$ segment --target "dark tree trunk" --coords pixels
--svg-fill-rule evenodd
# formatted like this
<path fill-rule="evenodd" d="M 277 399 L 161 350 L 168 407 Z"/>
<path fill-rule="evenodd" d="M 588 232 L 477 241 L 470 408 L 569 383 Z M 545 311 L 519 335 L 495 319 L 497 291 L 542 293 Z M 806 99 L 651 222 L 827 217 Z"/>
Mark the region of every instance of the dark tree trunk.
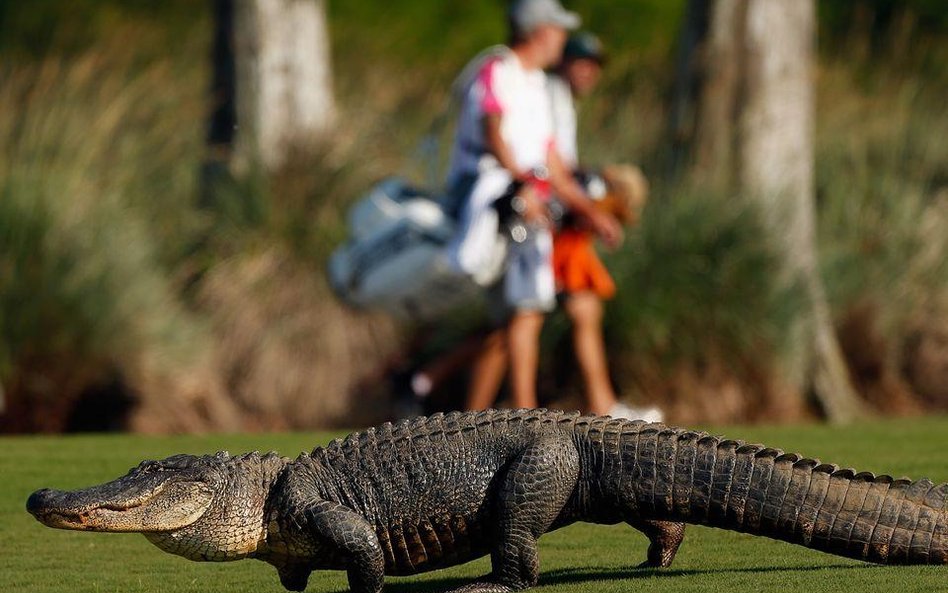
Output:
<path fill-rule="evenodd" d="M 229 158 L 234 141 L 236 123 L 236 69 L 234 49 L 234 22 L 235 0 L 213 0 L 213 12 L 215 25 L 212 50 L 212 109 L 207 140 L 212 152 Z"/>

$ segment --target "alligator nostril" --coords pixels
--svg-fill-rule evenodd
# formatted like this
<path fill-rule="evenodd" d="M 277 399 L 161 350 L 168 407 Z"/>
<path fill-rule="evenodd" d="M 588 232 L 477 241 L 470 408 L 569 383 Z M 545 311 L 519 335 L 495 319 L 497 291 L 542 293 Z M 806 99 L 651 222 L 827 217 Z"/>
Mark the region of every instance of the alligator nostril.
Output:
<path fill-rule="evenodd" d="M 49 489 L 42 489 L 33 493 L 28 499 L 26 505 L 27 511 L 33 514 L 48 508 L 50 499 L 53 491 Z"/>

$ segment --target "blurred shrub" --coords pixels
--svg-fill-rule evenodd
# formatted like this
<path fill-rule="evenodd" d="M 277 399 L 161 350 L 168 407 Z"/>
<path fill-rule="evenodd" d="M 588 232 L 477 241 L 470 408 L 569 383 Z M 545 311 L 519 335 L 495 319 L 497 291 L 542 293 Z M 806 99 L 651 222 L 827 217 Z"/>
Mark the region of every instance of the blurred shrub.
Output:
<path fill-rule="evenodd" d="M 328 146 L 301 148 L 283 169 L 270 175 L 256 169 L 234 176 L 223 166 L 210 165 L 211 181 L 203 190 L 202 210 L 212 221 L 195 253 L 188 258 L 195 273 L 188 300 L 210 326 L 217 341 L 215 371 L 226 385 L 227 397 L 239 407 L 246 427 L 256 429 L 302 429 L 320 426 L 354 426 L 375 423 L 388 417 L 387 394 L 380 372 L 403 344 L 396 324 L 383 316 L 349 310 L 332 295 L 325 276 L 325 262 L 332 250 L 346 238 L 344 220 L 347 206 L 369 188 L 375 180 L 403 169 L 408 158 L 390 134 L 396 115 L 373 111 L 355 98 L 342 106 L 341 125 Z"/>
<path fill-rule="evenodd" d="M 922 33 L 935 34 L 944 33 L 948 28 L 948 11 L 941 0 L 820 0 L 819 7 L 824 38 L 844 38 L 848 35 L 866 33 L 882 37 L 893 29 L 909 24 L 913 27 L 918 27 Z"/>
<path fill-rule="evenodd" d="M 163 0 L 159 2 L 142 2 L 134 0 L 33 0 L 26 2 L 15 0 L 0 0 L 0 51 L 7 55 L 41 57 L 53 54 L 80 55 L 114 35 L 115 31 L 134 26 L 139 30 L 135 45 L 137 57 L 150 53 L 152 57 L 163 55 L 173 42 L 200 33 L 200 29 L 205 23 L 209 2 L 196 2 L 192 0 Z"/>
<path fill-rule="evenodd" d="M 839 307 L 864 297 L 898 303 L 890 313 L 912 314 L 948 288 L 948 227 L 937 202 L 938 194 L 948 186 L 948 108 L 938 87 L 914 76 L 880 69 L 873 80 L 856 83 L 851 71 L 841 64 L 830 64 L 824 69 L 820 100 L 817 175 L 824 267 L 833 302 Z"/>
<path fill-rule="evenodd" d="M 780 351 L 782 337 L 798 310 L 793 289 L 781 289 L 777 271 L 780 257 L 754 205 L 738 197 L 679 192 L 654 199 L 647 207 L 640 228 L 631 233 L 623 251 L 607 258 L 620 284 L 622 297 L 615 312 L 624 330 L 620 342 L 634 355 L 655 355 L 667 362 L 684 358 L 699 360 L 712 351 L 732 353 L 737 358 L 759 353 L 764 345 L 773 353 Z"/>
<path fill-rule="evenodd" d="M 924 364 L 916 360 L 918 343 L 942 337 L 948 312 L 948 207 L 945 197 L 948 186 L 948 114 L 941 81 L 888 63 L 876 64 L 869 76 L 853 70 L 851 62 L 828 62 L 823 69 L 820 97 L 817 180 L 819 196 L 820 244 L 825 283 L 841 329 L 842 343 L 860 389 L 880 408 L 895 411 L 917 410 L 916 394 L 932 399 L 948 399 L 948 391 L 936 395 L 931 387 L 919 384 L 911 378 L 938 375 L 940 365 L 948 366 L 948 358 L 930 357 Z"/>
<path fill-rule="evenodd" d="M 189 223 L 180 198 L 193 190 L 192 175 L 177 165 L 181 158 L 201 150 L 200 139 L 166 116 L 169 102 L 183 108 L 179 93 L 189 92 L 172 84 L 162 67 L 134 72 L 118 62 L 96 55 L 70 61 L 50 59 L 35 67 L 0 66 L 0 168 L 0 344 L 0 378 L 6 386 L 12 417 L 18 409 L 26 428 L 46 429 L 61 426 L 69 409 L 85 389 L 110 380 L 116 368 L 141 369 L 144 359 L 175 361 L 193 354 L 191 348 L 194 330 L 177 301 L 174 281 L 162 261 L 175 258 L 179 239 Z"/>
<path fill-rule="evenodd" d="M 205 109 L 205 65 L 186 58 L 151 61 L 119 48 L 131 42 L 121 35 L 83 56 L 0 67 L 0 127 L 0 376 L 8 404 L 1 429 L 61 430 L 73 414 L 96 407 L 87 398 L 100 398 L 100 413 L 122 415 L 118 424 L 149 431 L 303 427 L 374 420 L 383 412 L 377 407 L 353 406 L 350 396 L 398 343 L 390 323 L 342 310 L 323 280 L 323 260 L 341 234 L 341 206 L 358 195 L 381 170 L 395 170 L 392 160 L 372 158 L 379 141 L 364 125 L 349 125 L 329 150 L 305 157 L 273 177 L 253 171 L 236 178 L 204 162 L 203 122 Z M 134 403 L 133 410 L 103 410 L 110 389 L 124 390 Z"/>
<path fill-rule="evenodd" d="M 651 400 L 669 410 L 677 422 L 747 420 L 785 403 L 768 401 L 776 395 L 765 377 L 781 352 L 789 326 L 804 304 L 797 286 L 786 286 L 778 277 L 779 255 L 754 205 L 738 197 L 674 191 L 658 195 L 648 204 L 640 227 L 630 234 L 623 250 L 607 258 L 620 287 L 616 301 L 610 304 L 606 332 L 619 384 L 638 392 L 635 397 Z M 717 385 L 713 392 L 705 392 L 701 383 Z M 720 381 L 727 381 L 732 397 L 720 387 Z"/>

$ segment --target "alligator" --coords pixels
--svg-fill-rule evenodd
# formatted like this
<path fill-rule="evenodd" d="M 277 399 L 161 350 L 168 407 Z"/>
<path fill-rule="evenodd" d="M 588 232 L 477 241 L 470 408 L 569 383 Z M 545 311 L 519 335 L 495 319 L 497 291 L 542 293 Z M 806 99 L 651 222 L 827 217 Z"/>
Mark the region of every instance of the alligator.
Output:
<path fill-rule="evenodd" d="M 455 590 L 459 593 L 507 593 L 535 586 L 539 573 L 537 541 L 542 534 L 579 521 L 611 525 L 624 522 L 643 532 L 650 541 L 644 567 L 669 567 L 683 539 L 686 522 L 764 536 L 855 559 L 884 564 L 948 564 L 948 485 L 860 473 L 767 447 L 658 424 L 541 410 L 437 414 L 352 434 L 291 460 L 273 453 L 232 456 L 225 452 L 210 456 L 177 455 L 161 461 L 145 461 L 124 476 L 100 486 L 69 492 L 41 489 L 30 496 L 26 509 L 48 527 L 105 532 L 140 532 L 157 547 L 192 560 L 221 561 L 256 558 L 274 565 L 286 590 L 303 591 L 313 569 L 345 570 L 353 593 L 380 593 L 385 575 L 409 575 L 459 564 L 490 554 L 492 570 L 486 577 Z"/>

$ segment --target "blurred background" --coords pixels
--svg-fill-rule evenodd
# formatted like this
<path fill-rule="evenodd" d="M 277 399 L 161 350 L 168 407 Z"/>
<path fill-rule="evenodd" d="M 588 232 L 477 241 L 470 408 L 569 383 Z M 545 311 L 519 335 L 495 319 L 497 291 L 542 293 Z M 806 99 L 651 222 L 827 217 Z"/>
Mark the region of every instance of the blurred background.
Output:
<path fill-rule="evenodd" d="M 151 432 L 276 430 L 365 425 L 389 417 L 387 372 L 411 339 L 412 328 L 377 314 L 349 310 L 335 299 L 325 279 L 326 258 L 346 236 L 345 210 L 379 179 L 397 173 L 423 184 L 428 176 L 418 146 L 448 102 L 449 87 L 461 68 L 481 49 L 506 40 L 503 0 L 162 0 L 0 0 L 0 432 L 124 430 Z M 614 382 L 629 402 L 659 404 L 673 423 L 844 421 L 872 414 L 919 414 L 948 407 L 948 7 L 942 0 L 577 0 L 567 2 L 604 41 L 610 54 L 603 85 L 581 106 L 580 151 L 589 163 L 632 162 L 642 166 L 654 188 L 642 222 L 607 260 L 620 285 L 605 325 Z M 545 330 L 540 395 L 550 407 L 577 407 L 581 382 L 572 369 L 568 324 L 554 317 Z M 463 334 L 470 321 L 460 317 L 440 326 L 424 345 L 422 356 L 434 356 Z M 464 378 L 432 401 L 446 408 L 458 403 Z"/>

